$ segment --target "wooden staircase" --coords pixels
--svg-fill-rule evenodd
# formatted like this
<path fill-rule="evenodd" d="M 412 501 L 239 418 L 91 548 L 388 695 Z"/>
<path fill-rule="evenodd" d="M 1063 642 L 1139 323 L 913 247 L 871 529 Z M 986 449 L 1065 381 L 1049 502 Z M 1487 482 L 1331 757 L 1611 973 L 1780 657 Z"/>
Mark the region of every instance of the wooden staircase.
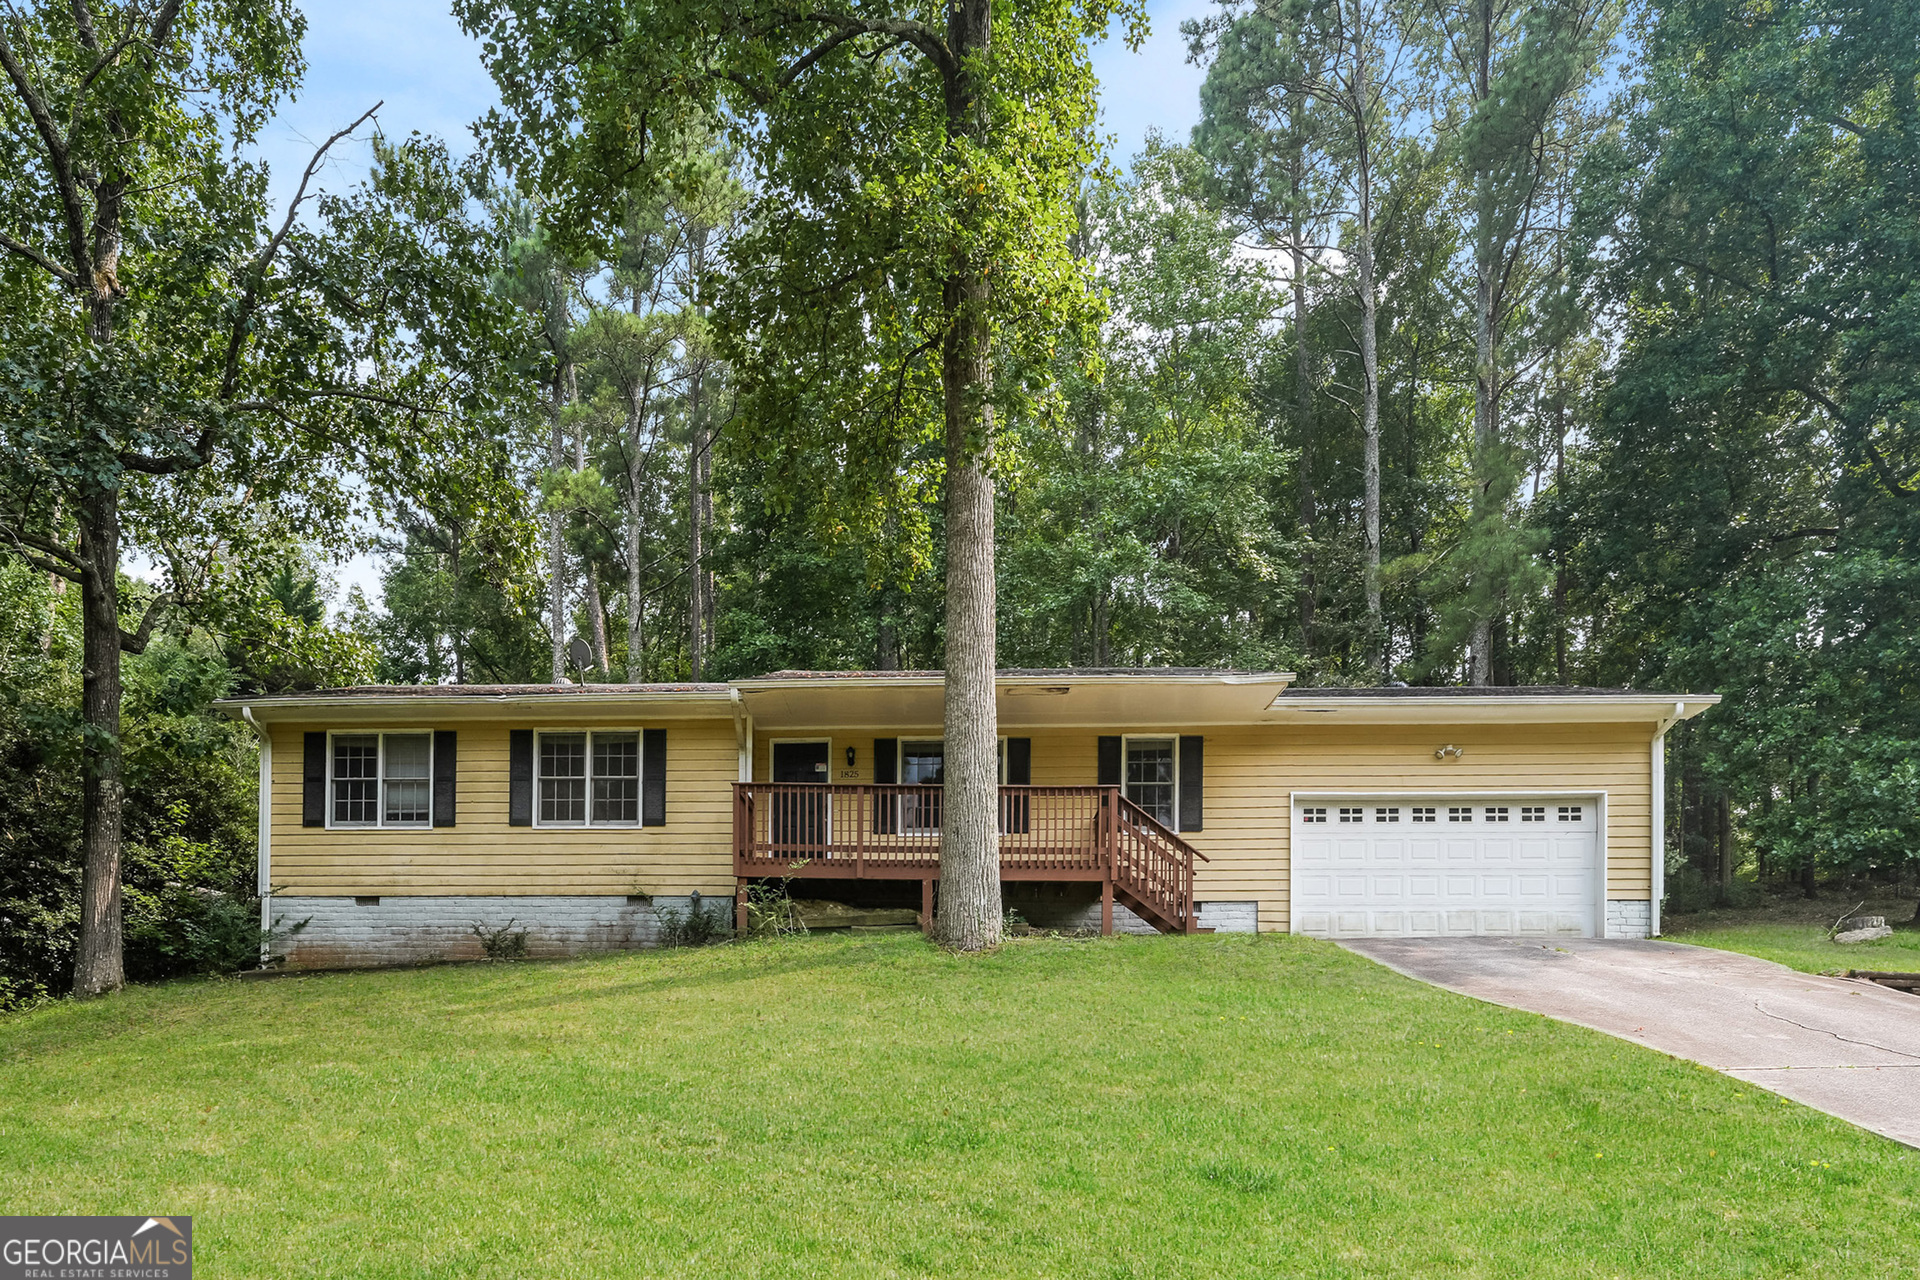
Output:
<path fill-rule="evenodd" d="M 1195 861 L 1206 861 L 1205 856 L 1133 802 L 1117 794 L 1117 821 L 1109 847 L 1112 851 L 1110 883 L 1112 897 L 1163 933 L 1191 933 L 1212 932 L 1199 927 L 1193 891 Z"/>

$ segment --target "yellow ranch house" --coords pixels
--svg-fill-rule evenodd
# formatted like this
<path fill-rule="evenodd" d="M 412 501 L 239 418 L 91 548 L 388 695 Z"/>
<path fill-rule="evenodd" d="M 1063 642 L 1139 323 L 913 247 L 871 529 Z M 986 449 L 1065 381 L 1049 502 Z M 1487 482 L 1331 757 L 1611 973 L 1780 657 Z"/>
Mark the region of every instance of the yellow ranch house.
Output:
<path fill-rule="evenodd" d="M 359 687 L 237 699 L 225 705 L 261 735 L 260 891 L 291 965 L 319 969 L 477 955 L 483 930 L 525 930 L 531 955 L 651 945 L 666 913 L 703 909 L 741 918 L 754 884 L 786 881 L 792 894 L 937 914 L 943 763 L 940 672 L 783 672 L 729 683 Z M 1642 937 L 1659 933 L 1664 734 L 1719 701 L 1716 696 L 1564 687 L 1294 688 L 1291 674 L 1187 669 L 1061 669 L 1000 672 L 1001 860 L 1007 906 L 1037 927 L 1142 932 L 1289 931 L 1327 937 L 1467 935 Z"/>

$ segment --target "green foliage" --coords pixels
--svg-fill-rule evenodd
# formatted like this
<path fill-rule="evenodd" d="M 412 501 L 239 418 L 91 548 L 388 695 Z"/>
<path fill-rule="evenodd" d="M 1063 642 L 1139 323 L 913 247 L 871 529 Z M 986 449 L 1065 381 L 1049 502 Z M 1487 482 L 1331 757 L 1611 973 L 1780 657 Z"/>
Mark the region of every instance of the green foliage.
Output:
<path fill-rule="evenodd" d="M 660 925 L 659 944 L 666 947 L 701 947 L 731 937 L 732 929 L 724 900 L 704 899 L 696 893 L 685 911 L 672 908 L 656 908 Z"/>
<path fill-rule="evenodd" d="M 752 210 L 726 252 L 730 277 L 751 287 L 720 290 L 713 315 L 720 350 L 740 381 L 741 410 L 726 432 L 727 447 L 764 466 L 763 496 L 782 510 L 796 505 L 827 517 L 823 535 L 919 548 L 926 528 L 914 496 L 938 473 L 942 400 L 941 346 L 960 300 L 946 295 L 955 273 L 991 275 L 987 315 L 995 365 L 990 385 L 968 391 L 997 405 L 1004 421 L 1030 419 L 1046 395 L 1062 339 L 1095 318 L 1080 266 L 1068 251 L 1076 186 L 1095 156 L 1093 80 L 1085 49 L 1118 14 L 1138 24 L 1139 12 L 1101 0 L 1060 0 L 998 11 L 989 54 L 945 49 L 945 6 L 860 4 L 844 17 L 689 0 L 654 0 L 613 14 L 587 0 L 556 4 L 469 0 L 456 7 L 502 89 L 504 108 L 486 121 L 495 149 L 551 201 L 551 222 L 573 240 L 609 246 L 634 185 L 673 179 L 679 139 L 721 124 L 756 177 Z M 979 88 L 984 128 L 973 134 L 949 124 L 942 80 L 957 73 Z"/>
<path fill-rule="evenodd" d="M 247 968 L 257 961 L 261 941 L 254 865 L 256 749 L 251 732 L 208 706 L 241 678 L 223 657 L 223 646 L 202 632 L 168 630 L 125 666 L 127 689 L 123 735 L 129 795 L 126 828 L 127 967 L 130 975 L 146 979 Z M 0 833 L 0 1008 L 65 991 L 76 941 L 79 911 L 81 724 L 77 709 L 80 662 L 75 591 L 19 564 L 0 563 Z"/>
<path fill-rule="evenodd" d="M 490 928 L 477 922 L 472 925 L 471 932 L 479 941 L 485 958 L 490 961 L 499 962 L 526 959 L 528 952 L 529 931 L 524 929 L 516 931 L 512 928 L 515 920 L 509 919 L 505 924 Z"/>
<path fill-rule="evenodd" d="M 1261 367 L 1276 354 L 1263 328 L 1277 301 L 1266 273 L 1234 251 L 1232 228 L 1192 193 L 1192 154 L 1157 141 L 1139 158 L 1127 183 L 1094 191 L 1082 214 L 1081 245 L 1099 267 L 1096 279 L 1111 313 L 1089 361 L 1106 375 L 1098 383 L 1062 370 L 1067 393 L 1057 421 L 1043 419 L 1026 432 L 1003 498 L 1001 652 L 1007 665 L 1193 665 L 1286 666 L 1291 654 L 1287 631 L 1296 586 L 1291 551 L 1270 499 L 1288 460 L 1258 419 Z"/>
<path fill-rule="evenodd" d="M 1562 519 L 1589 604 L 1603 621 L 1595 640 L 1607 678 L 1722 691 L 1725 704 L 1679 736 L 1674 812 L 1685 850 L 1699 862 L 1718 855 L 1711 813 L 1723 795 L 1739 808 L 1750 855 L 1767 871 L 1900 874 L 1920 857 L 1920 505 L 1914 388 L 1920 387 L 1920 319 L 1910 285 L 1920 268 L 1913 60 L 1920 19 L 1912 5 L 1790 3 L 1766 8 L 1691 2 L 1664 7 L 1644 28 L 1645 78 L 1619 137 L 1589 158 L 1584 211 L 1594 289 L 1625 321 L 1623 354 L 1603 386 L 1602 413 Z"/>

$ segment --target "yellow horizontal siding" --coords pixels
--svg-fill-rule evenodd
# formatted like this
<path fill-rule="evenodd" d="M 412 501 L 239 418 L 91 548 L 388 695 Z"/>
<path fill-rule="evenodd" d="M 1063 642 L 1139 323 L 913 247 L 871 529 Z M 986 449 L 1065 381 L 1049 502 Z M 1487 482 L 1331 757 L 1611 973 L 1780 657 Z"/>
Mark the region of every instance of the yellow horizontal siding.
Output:
<path fill-rule="evenodd" d="M 560 830 L 507 825 L 508 725 L 460 726 L 458 827 L 373 833 L 301 827 L 302 732 L 351 725 L 293 725 L 274 728 L 273 882 L 278 890 L 308 894 L 731 893 L 731 785 L 738 773 L 732 724 L 708 720 L 648 725 L 668 729 L 668 816 L 664 828 Z M 1453 727 L 1361 725 L 1255 726 L 1206 729 L 1205 829 L 1187 837 L 1209 860 L 1197 872 L 1201 900 L 1257 901 L 1263 929 L 1287 928 L 1290 798 L 1293 792 L 1402 791 L 1435 793 L 1531 790 L 1607 794 L 1608 896 L 1645 899 L 1650 893 L 1649 727 L 1634 725 L 1478 725 Z M 1097 777 L 1097 730 L 1033 731 L 1033 784 L 1041 786 L 1092 785 Z M 823 731 L 781 731 L 780 739 L 831 738 L 830 776 L 838 782 L 872 782 L 873 736 Z M 755 741 L 754 777 L 770 775 L 772 734 Z M 1441 763 L 1432 753 L 1449 742 L 1464 749 L 1462 759 Z"/>
<path fill-rule="evenodd" d="M 732 894 L 731 784 L 738 776 L 738 753 L 731 722 L 710 720 L 647 722 L 643 727 L 667 730 L 666 824 L 660 827 L 567 829 L 515 827 L 508 824 L 508 769 L 510 725 L 459 723 L 456 827 L 378 831 L 303 827 L 303 734 L 308 731 L 350 731 L 360 726 L 335 722 L 274 726 L 270 879 L 277 893 L 314 896 L 436 894 L 515 895 Z M 523 727 L 573 728 L 577 719 L 562 724 Z"/>
<path fill-rule="evenodd" d="M 1485 725 L 1468 726 L 1308 725 L 1205 728 L 1204 830 L 1184 837 L 1210 860 L 1196 869 L 1198 900 L 1258 901 L 1262 929 L 1287 929 L 1291 796 L 1295 791 L 1490 791 L 1606 792 L 1608 896 L 1642 900 L 1650 896 L 1650 725 Z M 1032 784 L 1038 786 L 1093 785 L 1097 780 L 1097 730 L 1036 730 L 1024 735 L 1032 739 Z M 781 731 L 780 739 L 832 739 L 830 765 L 834 781 L 871 783 L 873 736 L 822 729 Z M 756 743 L 754 777 L 770 777 L 771 743 L 764 737 Z M 1463 748 L 1462 758 L 1441 763 L 1433 751 L 1446 743 Z M 1107 733 L 1166 737 L 1169 731 L 1116 727 Z M 855 747 L 855 766 L 847 768 L 844 751 Z M 931 733 L 923 727 L 900 737 Z"/>

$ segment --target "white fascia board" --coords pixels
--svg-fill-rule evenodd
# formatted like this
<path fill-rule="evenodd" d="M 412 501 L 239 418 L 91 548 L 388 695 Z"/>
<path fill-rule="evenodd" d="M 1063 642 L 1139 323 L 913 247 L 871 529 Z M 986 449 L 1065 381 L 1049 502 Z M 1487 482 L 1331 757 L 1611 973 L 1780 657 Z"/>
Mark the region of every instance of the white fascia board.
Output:
<path fill-rule="evenodd" d="M 1671 698 L 1603 695 L 1506 697 L 1460 697 L 1314 698 L 1295 693 L 1279 696 L 1266 710 L 1272 722 L 1298 724 L 1370 723 L 1375 724 L 1458 724 L 1534 722 L 1658 722 L 1674 715 L 1676 705 L 1684 706 L 1684 718 L 1695 717 L 1720 701 L 1719 695 L 1691 695 L 1682 704 Z"/>
<path fill-rule="evenodd" d="M 462 695 L 369 694 L 334 697 L 270 697 L 222 702 L 221 706 L 237 716 L 250 710 L 261 722 L 314 719 L 314 713 L 335 714 L 354 711 L 403 712 L 424 720 L 434 719 L 440 711 L 455 711 L 470 719 L 477 712 L 511 709 L 517 711 L 566 709 L 566 713 L 632 710 L 653 713 L 668 708 L 676 716 L 726 718 L 732 717 L 730 692 L 724 687 L 712 690 L 601 693 Z"/>

